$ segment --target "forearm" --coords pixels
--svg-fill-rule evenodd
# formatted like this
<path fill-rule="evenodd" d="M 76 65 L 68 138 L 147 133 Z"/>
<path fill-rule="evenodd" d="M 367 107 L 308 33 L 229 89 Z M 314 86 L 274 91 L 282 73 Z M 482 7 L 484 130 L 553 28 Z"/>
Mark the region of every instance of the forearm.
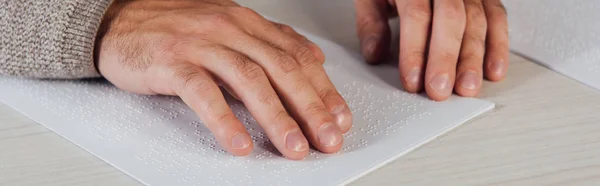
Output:
<path fill-rule="evenodd" d="M 104 14 L 113 0 L 0 0 L 0 30 L 2 34 L 0 38 L 0 74 L 15 76 L 20 76 L 36 78 L 55 78 L 68 79 L 101 77 L 94 64 L 94 50 L 96 37 Z"/>

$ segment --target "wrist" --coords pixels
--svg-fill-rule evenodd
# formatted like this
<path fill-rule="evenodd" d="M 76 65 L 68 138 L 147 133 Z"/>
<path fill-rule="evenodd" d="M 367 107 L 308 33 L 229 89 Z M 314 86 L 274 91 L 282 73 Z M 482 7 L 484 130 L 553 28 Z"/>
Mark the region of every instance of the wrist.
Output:
<path fill-rule="evenodd" d="M 94 55 L 94 64 L 96 68 L 96 69 L 99 73 L 100 71 L 98 67 L 101 46 L 105 35 L 109 32 L 111 25 L 115 17 L 120 11 L 123 7 L 124 3 L 128 2 L 130 0 L 114 0 L 105 12 L 102 18 L 100 26 L 97 32 L 95 40 Z"/>

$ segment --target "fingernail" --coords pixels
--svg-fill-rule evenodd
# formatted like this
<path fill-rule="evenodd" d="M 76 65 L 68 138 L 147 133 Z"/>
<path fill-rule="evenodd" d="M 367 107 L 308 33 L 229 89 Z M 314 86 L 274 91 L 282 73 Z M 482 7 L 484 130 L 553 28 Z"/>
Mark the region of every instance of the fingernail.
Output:
<path fill-rule="evenodd" d="M 504 62 L 505 61 L 501 59 L 493 62 L 492 62 L 491 66 L 491 70 L 495 75 L 499 77 L 502 76 L 505 70 L 506 66 Z"/>
<path fill-rule="evenodd" d="M 446 94 L 448 91 L 450 87 L 449 84 L 449 75 L 446 73 L 442 74 L 440 74 L 435 76 L 430 82 L 429 84 L 432 89 L 437 92 L 441 94 Z"/>
<path fill-rule="evenodd" d="M 379 38 L 380 37 L 372 35 L 374 36 L 370 36 L 363 40 L 362 47 L 363 55 L 365 56 L 369 56 L 373 54 L 376 48 Z"/>
<path fill-rule="evenodd" d="M 336 120 L 336 122 L 340 129 L 346 128 L 345 123 L 346 120 L 346 116 L 343 111 L 344 111 L 346 107 L 344 105 L 341 105 L 334 107 L 331 112 L 331 113 L 334 117 Z"/>
<path fill-rule="evenodd" d="M 472 70 L 469 70 L 462 73 L 459 78 L 460 85 L 462 88 L 474 90 L 475 89 L 478 87 L 481 81 L 476 72 Z"/>
<path fill-rule="evenodd" d="M 331 123 L 327 123 L 320 127 L 318 136 L 321 144 L 326 147 L 332 147 L 337 145 L 342 142 L 342 138 L 341 133 L 339 129 L 335 124 Z"/>
<path fill-rule="evenodd" d="M 414 67 L 406 74 L 405 79 L 406 83 L 410 86 L 414 86 L 418 85 L 420 80 L 421 74 L 421 68 L 417 67 Z"/>
<path fill-rule="evenodd" d="M 286 144 L 286 148 L 287 148 L 292 151 L 298 152 L 302 152 L 307 150 L 308 148 L 308 143 L 306 139 L 304 137 L 299 129 L 293 129 L 295 130 L 288 131 L 285 138 Z"/>
<path fill-rule="evenodd" d="M 245 133 L 239 133 L 235 135 L 234 136 L 232 139 L 232 148 L 235 149 L 243 149 L 248 148 L 251 144 L 251 139 L 249 135 Z"/>

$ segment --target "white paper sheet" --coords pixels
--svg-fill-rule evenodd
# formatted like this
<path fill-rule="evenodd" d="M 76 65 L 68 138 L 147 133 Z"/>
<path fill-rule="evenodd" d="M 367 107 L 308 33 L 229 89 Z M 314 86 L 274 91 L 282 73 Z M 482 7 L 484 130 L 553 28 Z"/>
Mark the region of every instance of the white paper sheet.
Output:
<path fill-rule="evenodd" d="M 120 91 L 102 80 L 82 81 L 43 81 L 0 77 L 0 100 L 145 184 L 151 185 L 338 185 L 350 182 L 478 115 L 493 108 L 493 103 L 475 99 L 453 97 L 446 102 L 433 102 L 419 95 L 409 94 L 396 89 L 390 82 L 397 82 L 397 70 L 389 67 L 359 68 L 360 55 L 348 52 L 341 47 L 327 41 L 310 37 L 323 48 L 328 60 L 325 65 L 334 83 L 347 100 L 354 114 L 354 127 L 345 137 L 345 144 L 340 154 L 326 155 L 313 151 L 307 159 L 300 161 L 290 161 L 278 155 L 258 126 L 241 104 L 230 100 L 233 109 L 239 118 L 244 122 L 255 140 L 255 150 L 249 157 L 233 157 L 220 148 L 213 137 L 193 112 L 176 97 L 152 96 L 140 96 Z M 355 65 L 350 69 L 343 68 L 351 64 Z"/>
<path fill-rule="evenodd" d="M 600 1 L 595 0 L 504 0 L 508 11 L 510 30 L 510 40 L 512 50 L 534 60 L 540 64 L 594 88 L 600 90 Z"/>

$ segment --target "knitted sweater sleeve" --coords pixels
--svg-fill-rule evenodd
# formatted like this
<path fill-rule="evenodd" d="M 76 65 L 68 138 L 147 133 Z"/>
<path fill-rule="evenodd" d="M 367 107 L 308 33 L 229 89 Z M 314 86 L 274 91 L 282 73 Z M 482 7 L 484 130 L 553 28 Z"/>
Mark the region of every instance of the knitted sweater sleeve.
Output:
<path fill-rule="evenodd" d="M 0 0 L 0 74 L 4 75 L 37 78 L 48 78 L 71 79 L 101 77 L 94 64 L 94 49 L 96 35 L 98 31 L 104 14 L 113 0 Z"/>

